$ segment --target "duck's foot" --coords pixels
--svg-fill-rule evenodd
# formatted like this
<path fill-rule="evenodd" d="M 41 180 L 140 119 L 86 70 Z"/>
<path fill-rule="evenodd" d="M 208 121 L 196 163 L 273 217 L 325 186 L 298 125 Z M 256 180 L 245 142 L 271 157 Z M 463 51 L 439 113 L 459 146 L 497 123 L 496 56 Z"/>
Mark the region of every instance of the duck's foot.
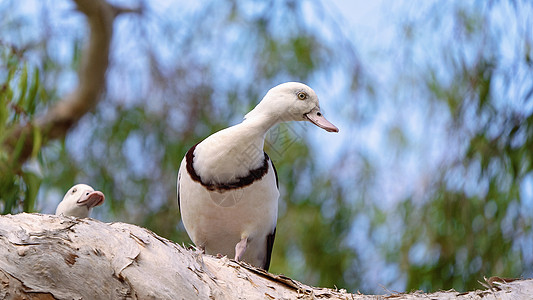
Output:
<path fill-rule="evenodd" d="M 240 242 L 236 244 L 235 249 L 235 259 L 236 261 L 240 261 L 246 250 L 247 246 L 247 238 L 245 237 L 243 238 L 242 238 Z"/>

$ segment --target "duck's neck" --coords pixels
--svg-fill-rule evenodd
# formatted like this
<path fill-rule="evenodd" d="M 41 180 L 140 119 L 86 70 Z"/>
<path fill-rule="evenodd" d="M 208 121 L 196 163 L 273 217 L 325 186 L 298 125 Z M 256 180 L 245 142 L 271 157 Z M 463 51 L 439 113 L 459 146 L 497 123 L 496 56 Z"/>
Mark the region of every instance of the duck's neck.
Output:
<path fill-rule="evenodd" d="M 275 119 L 269 118 L 264 115 L 255 114 L 251 115 L 247 115 L 246 119 L 241 123 L 216 133 L 208 138 L 197 146 L 195 152 L 195 160 L 203 162 L 193 166 L 200 177 L 207 182 L 233 182 L 237 178 L 249 175 L 251 170 L 257 169 L 263 165 L 265 158 L 263 150 L 266 134 L 271 127 L 278 123 Z"/>
<path fill-rule="evenodd" d="M 281 122 L 281 120 L 270 116 L 265 114 L 258 113 L 253 110 L 248 114 L 247 114 L 245 119 L 240 125 L 248 131 L 254 134 L 263 138 L 264 139 L 268 130 L 277 124 Z"/>

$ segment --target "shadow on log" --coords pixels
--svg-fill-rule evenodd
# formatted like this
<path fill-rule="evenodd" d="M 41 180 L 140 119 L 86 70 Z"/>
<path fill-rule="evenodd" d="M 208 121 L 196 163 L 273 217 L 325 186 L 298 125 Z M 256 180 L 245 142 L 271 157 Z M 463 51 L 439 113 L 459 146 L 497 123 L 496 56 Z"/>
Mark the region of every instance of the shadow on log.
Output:
<path fill-rule="evenodd" d="M 486 299 L 495 297 L 499 299 L 528 299 L 533 293 L 533 280 L 520 280 L 507 283 L 494 282 L 487 290 L 464 293 L 450 291 L 427 294 L 417 292 L 409 294 L 394 293 L 381 296 L 350 294 L 345 291 L 311 287 L 281 275 L 274 275 L 249 265 L 224 258 L 220 259 L 187 249 L 148 230 L 134 225 L 122 223 L 104 223 L 96 220 L 23 213 L 24 214 L 0 216 L 0 299 L 7 299 L 429 299 Z"/>

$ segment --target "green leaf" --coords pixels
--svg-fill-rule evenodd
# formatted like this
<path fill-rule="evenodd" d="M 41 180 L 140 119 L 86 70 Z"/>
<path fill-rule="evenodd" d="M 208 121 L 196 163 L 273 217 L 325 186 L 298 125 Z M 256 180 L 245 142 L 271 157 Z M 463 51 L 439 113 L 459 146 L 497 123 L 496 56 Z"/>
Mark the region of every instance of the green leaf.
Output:
<path fill-rule="evenodd" d="M 37 126 L 33 126 L 33 145 L 31 157 L 36 158 L 40 150 L 42 143 L 42 135 L 40 130 Z"/>
<path fill-rule="evenodd" d="M 39 189 L 42 179 L 37 175 L 31 172 L 24 172 L 22 176 L 26 185 L 25 198 L 23 202 L 23 210 L 26 212 L 35 212 L 35 204 Z"/>
<path fill-rule="evenodd" d="M 9 114 L 8 107 L 8 103 L 6 98 L 5 95 L 4 89 L 3 88 L 1 92 L 0 90 L 0 143 L 3 139 L 2 135 L 5 133 L 5 127 L 6 127 Z M 8 88 L 5 85 L 4 88 Z"/>
<path fill-rule="evenodd" d="M 39 69 L 35 67 L 33 74 L 33 76 L 31 84 L 28 95 L 25 102 L 27 105 L 27 111 L 28 115 L 33 116 L 34 113 L 37 106 L 37 98 L 36 98 L 38 90 L 40 85 L 39 78 Z"/>
<path fill-rule="evenodd" d="M 20 94 L 19 98 L 17 102 L 17 105 L 25 108 L 24 106 L 24 102 L 26 94 L 28 81 L 28 74 L 27 65 L 25 62 L 22 69 L 22 72 L 19 79 L 19 90 Z"/>
<path fill-rule="evenodd" d="M 6 165 L 4 160 L 0 161 L 1 165 L 0 164 L 1 169 L 0 178 L 0 204 L 4 203 L 3 204 L 3 214 L 11 213 L 16 204 L 18 199 L 18 195 L 19 187 L 17 181 L 17 177 L 13 173 L 10 167 Z"/>

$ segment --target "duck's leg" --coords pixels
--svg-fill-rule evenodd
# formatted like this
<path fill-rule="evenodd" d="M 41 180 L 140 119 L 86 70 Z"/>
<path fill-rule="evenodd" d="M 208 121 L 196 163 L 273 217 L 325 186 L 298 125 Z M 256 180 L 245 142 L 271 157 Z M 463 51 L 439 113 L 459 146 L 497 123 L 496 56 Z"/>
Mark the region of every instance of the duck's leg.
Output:
<path fill-rule="evenodd" d="M 240 241 L 240 242 L 236 244 L 235 249 L 235 259 L 236 261 L 240 261 L 247 247 L 247 237 L 243 237 Z"/>

